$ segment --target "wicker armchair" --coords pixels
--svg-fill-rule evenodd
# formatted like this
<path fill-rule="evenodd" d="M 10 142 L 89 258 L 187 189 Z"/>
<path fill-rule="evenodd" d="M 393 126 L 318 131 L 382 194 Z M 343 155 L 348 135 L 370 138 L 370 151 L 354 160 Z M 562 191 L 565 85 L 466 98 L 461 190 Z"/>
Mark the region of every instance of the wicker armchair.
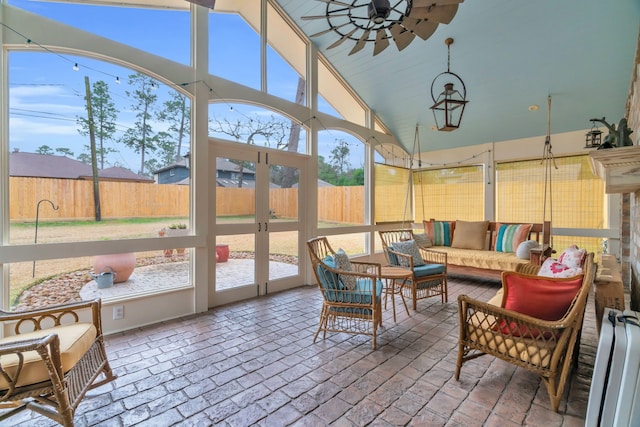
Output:
<path fill-rule="evenodd" d="M 570 302 L 566 311 L 558 320 L 544 320 L 506 309 L 496 305 L 475 300 L 465 295 L 458 296 L 458 307 L 460 323 L 459 346 L 455 378 L 459 380 L 462 364 L 485 354 L 494 356 L 530 371 L 540 376 L 549 394 L 552 410 L 557 412 L 564 388 L 571 371 L 572 359 L 577 363 L 579 341 L 587 298 L 595 276 L 593 253 L 589 253 L 583 266 L 583 275 L 565 279 L 552 279 L 515 272 L 502 272 L 503 287 L 510 276 L 530 283 L 546 280 L 553 286 L 562 286 L 564 281 L 579 281 L 577 293 Z M 540 266 L 532 266 L 519 269 L 534 274 Z"/>
<path fill-rule="evenodd" d="M 448 302 L 447 271 L 447 253 L 422 248 L 418 248 L 425 265 L 415 266 L 413 256 L 397 251 L 392 246 L 396 242 L 415 240 L 414 232 L 409 229 L 379 231 L 383 246 L 385 256 L 389 265 L 411 269 L 412 275 L 403 289 L 403 294 L 412 300 L 413 310 L 417 310 L 417 300 L 436 296 L 440 296 L 443 303 Z"/>
<path fill-rule="evenodd" d="M 344 332 L 354 334 L 363 334 L 372 336 L 372 348 L 376 350 L 377 328 L 382 325 L 381 297 L 382 291 L 382 283 L 380 279 L 381 267 L 380 263 L 371 263 L 350 261 L 351 271 L 337 268 L 335 261 L 336 252 L 332 249 L 325 237 L 310 239 L 307 244 L 313 270 L 318 285 L 323 297 L 323 302 L 318 329 L 314 337 L 314 344 L 321 330 L 325 339 L 327 332 Z"/>
<path fill-rule="evenodd" d="M 116 379 L 111 369 L 104 348 L 100 314 L 101 300 L 87 302 L 74 303 L 26 312 L 0 312 L 0 319 L 4 332 L 13 328 L 14 335 L 0 339 L 0 408 L 7 409 L 0 417 L 1 421 L 25 409 L 30 409 L 46 416 L 65 426 L 73 426 L 75 410 L 88 390 Z M 90 322 L 79 321 L 88 308 L 92 317 Z"/>

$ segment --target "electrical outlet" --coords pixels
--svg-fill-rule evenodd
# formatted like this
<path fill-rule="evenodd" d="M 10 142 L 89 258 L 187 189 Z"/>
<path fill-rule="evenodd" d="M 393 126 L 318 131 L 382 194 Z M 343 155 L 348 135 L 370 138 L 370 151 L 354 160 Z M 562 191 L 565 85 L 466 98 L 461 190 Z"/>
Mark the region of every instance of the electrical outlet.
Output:
<path fill-rule="evenodd" d="M 113 320 L 123 319 L 124 317 L 124 306 L 122 305 L 116 305 L 118 306 L 113 306 Z"/>

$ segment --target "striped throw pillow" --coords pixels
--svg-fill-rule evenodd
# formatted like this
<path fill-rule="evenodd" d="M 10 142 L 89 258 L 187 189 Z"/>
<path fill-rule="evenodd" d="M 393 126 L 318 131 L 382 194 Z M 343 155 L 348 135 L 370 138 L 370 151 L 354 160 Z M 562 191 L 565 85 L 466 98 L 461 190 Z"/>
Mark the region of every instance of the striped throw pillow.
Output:
<path fill-rule="evenodd" d="M 452 238 L 455 227 L 455 221 L 447 222 L 449 221 L 424 221 L 423 224 L 424 224 L 425 232 L 431 241 L 433 246 L 451 246 Z"/>
<path fill-rule="evenodd" d="M 515 253 L 519 245 L 527 239 L 533 224 L 500 224 L 497 230 L 495 241 L 495 251 L 509 253 Z"/>

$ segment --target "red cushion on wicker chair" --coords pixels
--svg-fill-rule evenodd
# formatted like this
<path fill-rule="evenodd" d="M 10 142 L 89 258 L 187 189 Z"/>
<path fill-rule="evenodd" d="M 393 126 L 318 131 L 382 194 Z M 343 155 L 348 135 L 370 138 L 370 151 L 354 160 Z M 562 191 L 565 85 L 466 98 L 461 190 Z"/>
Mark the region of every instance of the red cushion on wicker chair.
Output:
<path fill-rule="evenodd" d="M 561 319 L 566 313 L 582 285 L 583 274 L 569 278 L 552 278 L 524 275 L 513 272 L 506 272 L 502 274 L 503 289 L 504 293 L 502 306 L 506 309 L 543 320 L 553 321 Z M 508 326 L 504 320 L 500 324 L 501 332 L 515 336 L 529 335 L 534 337 L 538 335 L 538 331 L 523 331 L 513 322 Z"/>

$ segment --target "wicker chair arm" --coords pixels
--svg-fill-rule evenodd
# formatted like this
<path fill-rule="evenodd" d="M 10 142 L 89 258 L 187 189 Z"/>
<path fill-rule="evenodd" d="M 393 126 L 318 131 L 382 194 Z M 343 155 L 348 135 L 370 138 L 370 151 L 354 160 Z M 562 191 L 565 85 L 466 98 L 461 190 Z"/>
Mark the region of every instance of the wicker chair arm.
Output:
<path fill-rule="evenodd" d="M 44 348 L 59 338 L 54 334 L 50 334 L 42 337 L 2 343 L 0 345 L 0 356 L 37 350 L 41 348 Z"/>
<path fill-rule="evenodd" d="M 380 277 L 381 271 L 381 264 L 379 263 L 359 261 L 351 261 L 352 270 L 359 273 L 363 273 L 374 274 Z"/>

